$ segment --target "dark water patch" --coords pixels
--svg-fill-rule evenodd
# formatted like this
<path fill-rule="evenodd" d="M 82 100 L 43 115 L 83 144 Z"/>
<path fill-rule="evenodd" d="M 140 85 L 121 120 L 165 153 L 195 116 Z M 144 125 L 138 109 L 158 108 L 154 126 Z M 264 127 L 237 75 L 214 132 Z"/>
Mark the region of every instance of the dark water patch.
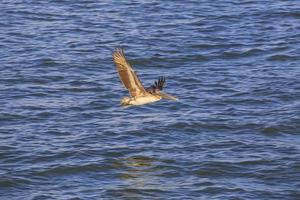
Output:
<path fill-rule="evenodd" d="M 51 58 L 45 58 L 40 60 L 40 65 L 53 66 L 57 65 L 58 64 L 59 64 L 57 61 Z"/>
<path fill-rule="evenodd" d="M 199 62 L 208 61 L 209 59 L 208 57 L 201 55 L 197 55 L 195 56 L 185 56 L 185 57 L 184 59 L 180 58 L 173 59 L 173 60 L 181 62 L 179 61 L 186 61 L 187 58 L 188 60 L 194 62 L 192 61 Z"/>
<path fill-rule="evenodd" d="M 140 196 L 144 196 L 148 198 L 157 198 L 164 193 L 164 191 L 160 189 L 144 189 L 140 190 L 140 189 L 129 188 L 127 189 L 111 189 L 106 191 L 105 195 L 110 196 L 116 198 L 134 199 L 138 199 L 139 197 Z"/>
<path fill-rule="evenodd" d="M 47 97 L 49 94 L 45 92 L 44 93 L 40 92 L 41 93 L 38 92 L 36 93 L 32 93 L 29 95 L 23 96 L 26 97 L 31 96 L 32 97 L 36 97 L 40 98 Z M 24 106 L 24 109 L 34 109 L 32 110 L 37 109 L 37 110 L 40 108 L 33 106 Z M 33 90 L 35 87 L 32 87 Z"/>
<path fill-rule="evenodd" d="M 91 82 L 86 80 L 75 80 L 68 83 L 68 84 L 72 86 L 91 86 L 89 87 L 94 86 L 99 86 L 99 83 L 95 82 Z"/>
<path fill-rule="evenodd" d="M 38 195 L 33 195 L 32 198 L 32 200 L 43 200 L 54 199 L 56 198 L 50 195 L 40 195 L 36 194 Z M 71 198 L 75 200 L 78 198 Z M 79 200 L 79 198 L 77 199 Z"/>
<path fill-rule="evenodd" d="M 37 114 L 36 117 L 39 118 L 47 118 L 55 116 L 56 114 L 52 112 L 41 112 Z"/>
<path fill-rule="evenodd" d="M 299 60 L 299 58 L 297 57 L 285 55 L 274 55 L 269 57 L 268 56 L 267 61 L 282 61 L 282 62 L 286 61 L 290 61 Z"/>
<path fill-rule="evenodd" d="M 102 89 L 98 87 L 92 87 L 94 88 L 88 87 L 65 87 L 60 90 L 64 92 L 75 93 L 84 93 L 95 92 L 93 93 L 100 91 L 98 92 L 102 91 Z"/>
<path fill-rule="evenodd" d="M 228 188 L 213 186 L 209 187 L 207 187 L 202 190 L 198 191 L 201 192 L 212 194 L 221 193 L 223 194 L 226 193 L 238 192 L 236 193 L 243 192 L 244 192 L 244 190 L 240 188 Z M 220 197 L 222 197 L 221 195 Z"/>
<path fill-rule="evenodd" d="M 31 183 L 31 181 L 27 179 L 21 178 L 2 178 L 4 179 L 0 180 L 0 187 L 3 188 L 13 188 L 17 187 L 21 185 L 27 185 Z"/>
<path fill-rule="evenodd" d="M 4 122 L 7 121 L 11 121 L 15 120 L 24 119 L 25 117 L 24 115 L 18 114 L 2 113 L 0 113 L 0 121 Z"/>
<path fill-rule="evenodd" d="M 65 176 L 79 174 L 95 172 L 102 172 L 106 171 L 111 170 L 111 166 L 103 164 L 104 165 L 96 164 L 84 164 L 86 165 L 76 166 L 72 166 L 68 165 L 64 166 L 58 166 L 41 171 L 37 171 L 32 173 L 33 176 Z"/>

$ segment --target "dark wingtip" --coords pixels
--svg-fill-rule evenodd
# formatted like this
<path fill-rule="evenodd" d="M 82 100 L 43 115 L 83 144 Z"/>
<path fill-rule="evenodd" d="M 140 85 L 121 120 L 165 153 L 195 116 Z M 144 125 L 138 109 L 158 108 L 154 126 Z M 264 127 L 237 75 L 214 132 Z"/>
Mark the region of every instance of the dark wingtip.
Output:
<path fill-rule="evenodd" d="M 162 90 L 165 83 L 165 77 L 164 76 L 160 76 L 158 86 L 160 90 Z"/>
<path fill-rule="evenodd" d="M 118 56 L 125 56 L 124 51 L 122 47 L 117 47 L 113 50 L 112 54 L 113 56 L 117 55 Z"/>

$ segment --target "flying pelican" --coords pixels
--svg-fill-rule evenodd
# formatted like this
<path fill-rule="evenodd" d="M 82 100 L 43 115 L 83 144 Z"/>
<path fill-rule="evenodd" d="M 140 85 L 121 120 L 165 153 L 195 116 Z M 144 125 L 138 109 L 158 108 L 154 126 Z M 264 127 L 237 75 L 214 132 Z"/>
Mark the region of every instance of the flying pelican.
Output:
<path fill-rule="evenodd" d="M 177 101 L 179 100 L 175 97 L 162 92 L 163 87 L 165 82 L 165 78 L 160 76 L 158 80 L 152 86 L 148 88 L 144 88 L 141 82 L 131 66 L 127 61 L 122 48 L 116 48 L 113 52 L 113 59 L 119 74 L 121 80 L 123 84 L 129 91 L 131 97 L 123 97 L 121 101 L 121 106 L 136 105 L 141 105 L 158 101 L 163 98 Z"/>

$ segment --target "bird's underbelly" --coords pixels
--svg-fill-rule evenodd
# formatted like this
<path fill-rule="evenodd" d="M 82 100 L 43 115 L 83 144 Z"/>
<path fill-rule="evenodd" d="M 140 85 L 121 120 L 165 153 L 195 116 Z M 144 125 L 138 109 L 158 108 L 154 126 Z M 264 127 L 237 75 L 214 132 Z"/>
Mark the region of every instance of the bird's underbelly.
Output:
<path fill-rule="evenodd" d="M 158 96 L 140 96 L 142 97 L 137 97 L 131 100 L 130 103 L 130 104 L 135 105 L 140 105 L 150 103 L 157 101 L 158 101 L 162 98 Z"/>

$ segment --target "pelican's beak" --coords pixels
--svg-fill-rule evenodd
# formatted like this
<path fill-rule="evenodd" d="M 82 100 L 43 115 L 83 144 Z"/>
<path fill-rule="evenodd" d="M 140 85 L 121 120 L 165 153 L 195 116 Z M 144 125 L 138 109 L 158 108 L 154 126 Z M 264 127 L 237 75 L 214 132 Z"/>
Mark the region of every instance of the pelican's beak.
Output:
<path fill-rule="evenodd" d="M 158 95 L 159 95 L 163 98 L 176 101 L 179 101 L 179 99 L 175 97 L 162 92 L 159 92 Z"/>

